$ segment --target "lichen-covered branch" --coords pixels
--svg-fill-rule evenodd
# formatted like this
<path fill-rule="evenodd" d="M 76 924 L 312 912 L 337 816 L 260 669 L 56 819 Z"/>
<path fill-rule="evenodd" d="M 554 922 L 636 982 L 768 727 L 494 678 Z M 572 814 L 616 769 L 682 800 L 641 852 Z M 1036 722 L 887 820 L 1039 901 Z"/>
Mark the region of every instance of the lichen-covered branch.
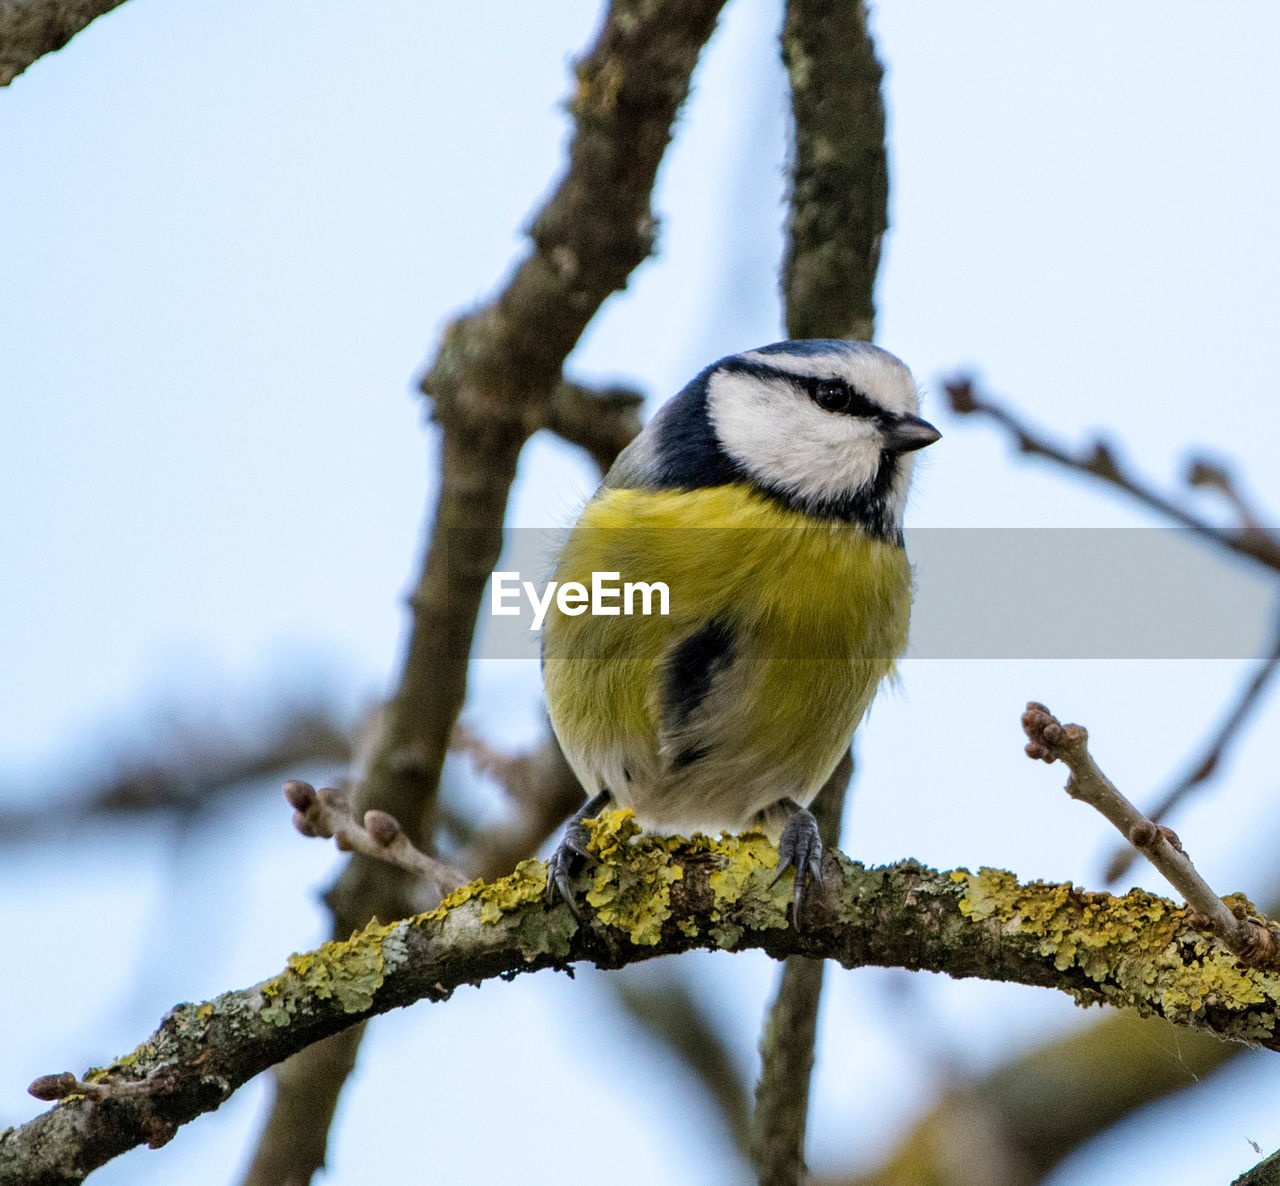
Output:
<path fill-rule="evenodd" d="M 593 826 L 593 844 L 602 861 L 578 880 L 593 913 L 588 926 L 580 928 L 567 906 L 545 907 L 545 865 L 529 860 L 497 883 L 475 882 L 451 895 L 436 911 L 388 925 L 372 924 L 354 937 L 290 959 L 288 969 L 259 985 L 171 1011 L 153 1037 L 114 1064 L 79 1077 L 96 1084 L 158 1082 L 163 1091 L 113 1091 L 95 1102 L 74 1095 L 20 1128 L 0 1133 L 0 1186 L 66 1186 L 120 1153 L 216 1107 L 249 1078 L 298 1050 L 381 1012 L 420 1000 L 443 1001 L 459 986 L 587 960 L 606 968 L 695 948 L 764 950 L 771 955 L 831 959 L 846 967 L 893 966 L 1058 988 L 1084 1004 L 1105 1002 L 1271 1049 L 1279 1049 L 1280 974 L 1246 966 L 1188 923 L 1186 908 L 1137 889 L 1120 898 L 1047 883 L 1022 884 L 1002 870 L 937 872 L 911 862 L 870 870 L 833 852 L 807 905 L 804 930 L 789 925 L 790 878 L 770 886 L 778 853 L 757 833 L 717 841 L 639 837 L 628 812 L 610 812 Z"/>
<path fill-rule="evenodd" d="M 1043 704 L 1029 702 L 1021 720 L 1028 739 L 1027 756 L 1050 763 L 1061 760 L 1070 770 L 1066 793 L 1098 810 L 1140 851 L 1184 898 L 1195 912 L 1192 921 L 1211 933 L 1243 961 L 1259 966 L 1280 967 L 1280 930 L 1257 915 L 1242 900 L 1233 911 L 1200 876 L 1174 833 L 1143 815 L 1115 786 L 1099 768 L 1088 750 L 1088 732 L 1082 725 L 1060 724 Z"/>
<path fill-rule="evenodd" d="M 119 6 L 124 0 L 0 0 L 0 86 L 5 86 L 42 56 L 60 49 L 98 17 Z"/>
<path fill-rule="evenodd" d="M 1280 1151 L 1277 1151 L 1233 1181 L 1230 1186 L 1280 1186 Z"/>

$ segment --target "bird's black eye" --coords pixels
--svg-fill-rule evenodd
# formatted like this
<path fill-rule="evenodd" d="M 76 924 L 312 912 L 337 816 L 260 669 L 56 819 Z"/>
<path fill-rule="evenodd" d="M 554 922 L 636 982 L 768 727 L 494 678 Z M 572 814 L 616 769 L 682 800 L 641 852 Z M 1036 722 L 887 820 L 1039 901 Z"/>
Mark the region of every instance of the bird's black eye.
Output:
<path fill-rule="evenodd" d="M 823 410 L 836 414 L 874 419 L 879 420 L 884 414 L 884 410 L 842 378 L 810 379 L 807 385 L 810 398 Z"/>
<path fill-rule="evenodd" d="M 826 411 L 838 413 L 849 411 L 851 390 L 844 381 L 837 379 L 823 379 L 816 382 L 812 390 L 812 397 L 815 403 Z"/>

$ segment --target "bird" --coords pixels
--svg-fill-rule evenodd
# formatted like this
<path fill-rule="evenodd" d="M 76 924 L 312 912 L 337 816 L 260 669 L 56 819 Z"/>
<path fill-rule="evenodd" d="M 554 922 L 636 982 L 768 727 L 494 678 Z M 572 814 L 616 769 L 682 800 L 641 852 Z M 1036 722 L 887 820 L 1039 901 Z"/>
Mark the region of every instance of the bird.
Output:
<path fill-rule="evenodd" d="M 916 451 L 941 439 L 938 429 L 919 416 L 919 391 L 909 368 L 890 352 L 862 340 L 787 340 L 725 357 L 708 366 L 663 406 L 618 457 L 574 524 L 555 560 L 556 582 L 611 588 L 668 586 L 666 613 L 654 595 L 635 604 L 556 603 L 541 628 L 541 658 L 546 703 L 555 738 L 589 798 L 569 820 L 548 865 L 547 902 L 564 901 L 581 920 L 570 878 L 594 861 L 583 822 L 611 806 L 630 808 L 645 831 L 680 835 L 761 827 L 779 846 L 776 882 L 791 868 L 795 876 L 793 922 L 799 928 L 807 886 L 821 870 L 822 844 L 809 805 L 838 764 L 878 689 L 906 648 L 914 578 L 904 548 L 903 519 Z"/>

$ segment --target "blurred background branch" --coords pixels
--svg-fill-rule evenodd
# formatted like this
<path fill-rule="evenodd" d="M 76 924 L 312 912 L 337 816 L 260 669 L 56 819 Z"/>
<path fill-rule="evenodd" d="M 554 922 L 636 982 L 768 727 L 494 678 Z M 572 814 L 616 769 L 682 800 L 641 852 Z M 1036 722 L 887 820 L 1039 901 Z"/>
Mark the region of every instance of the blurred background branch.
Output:
<path fill-rule="evenodd" d="M 1172 1028 L 1165 1021 L 1110 1011 L 1080 1031 L 1030 1049 L 985 1074 L 952 1083 L 899 1140 L 883 1164 L 867 1173 L 818 1176 L 814 1186 L 915 1186 L 926 1181 L 934 1186 L 1036 1186 L 1076 1149 L 1148 1103 L 1193 1086 L 1227 1062 L 1249 1052 L 1247 1047 Z"/>
<path fill-rule="evenodd" d="M 1225 549 L 1255 561 L 1273 571 L 1280 572 L 1280 537 L 1260 525 L 1225 469 L 1201 461 L 1193 463 L 1186 475 L 1189 487 L 1210 487 L 1229 494 L 1228 500 L 1240 517 L 1236 528 L 1218 526 L 1193 508 L 1156 489 L 1149 481 L 1127 469 L 1111 443 L 1099 437 L 1090 448 L 1074 452 L 1029 426 L 1018 414 L 978 389 L 970 376 L 957 376 L 943 383 L 954 414 L 984 416 L 1008 431 L 1021 453 L 1049 460 L 1074 472 L 1096 478 L 1120 490 L 1140 504 L 1157 512 L 1162 517 Z"/>
<path fill-rule="evenodd" d="M 308 765 L 344 767 L 351 759 L 350 725 L 337 706 L 318 693 L 268 696 L 251 721 L 231 719 L 219 701 L 220 693 L 212 691 L 196 699 L 204 704 L 203 710 L 161 711 L 151 723 L 145 740 L 119 739 L 106 742 L 93 764 L 106 768 L 83 776 L 79 786 L 60 779 L 44 790 L 38 801 L 27 807 L 7 807 L 0 797 L 0 851 L 7 845 L 31 843 L 52 835 L 64 835 L 96 820 L 163 813 L 187 820 L 208 811 L 224 797 L 256 792 L 255 778 Z"/>
<path fill-rule="evenodd" d="M 1215 545 L 1259 565 L 1277 584 L 1276 602 L 1280 605 L 1280 536 L 1262 525 L 1262 513 L 1254 508 L 1227 467 L 1198 457 L 1187 468 L 1186 481 L 1189 490 L 1205 489 L 1220 494 L 1236 515 L 1235 526 L 1218 526 L 1193 507 L 1157 490 L 1150 482 L 1126 468 L 1114 447 L 1101 438 L 1090 448 L 1075 453 L 1029 426 L 1017 413 L 980 390 L 969 376 L 956 376 L 943 385 L 956 414 L 986 416 L 1010 433 L 1019 451 L 1030 456 L 1047 459 L 1074 472 L 1096 478 L 1123 492 L 1138 504 Z M 1264 698 L 1280 659 L 1280 621 L 1278 617 L 1271 646 L 1258 660 L 1222 720 L 1185 771 L 1155 802 L 1147 814 L 1160 823 L 1192 792 L 1212 779 L 1239 733 Z M 1131 844 L 1116 849 L 1103 874 L 1113 884 L 1129 872 L 1136 857 Z"/>
<path fill-rule="evenodd" d="M 5 0 L 0 5 L 0 86 L 5 86 L 41 57 L 60 49 L 98 17 L 118 7 L 124 0 Z"/>

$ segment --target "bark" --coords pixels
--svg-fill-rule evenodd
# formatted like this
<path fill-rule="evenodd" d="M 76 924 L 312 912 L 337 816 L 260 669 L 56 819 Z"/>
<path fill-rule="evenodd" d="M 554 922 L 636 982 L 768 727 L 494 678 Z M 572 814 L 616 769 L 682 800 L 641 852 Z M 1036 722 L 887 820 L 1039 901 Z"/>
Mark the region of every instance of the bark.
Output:
<path fill-rule="evenodd" d="M 7 85 L 42 56 L 60 49 L 98 17 L 119 6 L 124 0 L 0 0 L 0 86 Z"/>
<path fill-rule="evenodd" d="M 790 0 L 781 42 L 790 83 L 794 133 L 787 253 L 782 275 L 789 337 L 871 339 L 874 335 L 874 285 L 887 218 L 888 178 L 884 108 L 880 90 L 883 77 L 862 0 Z M 807 1106 L 823 977 L 823 964 L 797 957 L 786 963 L 762 1038 L 762 1064 L 752 1128 L 752 1152 L 761 1186 L 788 1186 L 803 1179 Z M 836 846 L 851 766 L 842 765 L 815 803 L 826 844 Z"/>
<path fill-rule="evenodd" d="M 892 966 L 1056 988 L 1084 1004 L 1108 1002 L 1241 1042 L 1279 1050 L 1280 974 L 1248 968 L 1186 923 L 1186 907 L 1137 890 L 1121 898 L 1042 882 L 1023 884 L 1000 870 L 937 872 L 909 861 L 871 870 L 829 851 L 802 932 L 788 925 L 789 878 L 770 888 L 777 853 L 767 840 L 755 833 L 716 842 L 639 838 L 628 813 L 616 811 L 592 826 L 601 863 L 578 880 L 594 915 L 580 928 L 567 906 L 545 907 L 545 865 L 529 860 L 502 881 L 465 886 L 433 912 L 385 926 L 373 924 L 353 937 L 292 958 L 285 972 L 254 987 L 174 1009 L 151 1038 L 109 1067 L 88 1076 L 105 1099 L 69 1098 L 27 1124 L 0 1134 L 0 1186 L 73 1184 L 112 1157 L 141 1143 L 162 1143 L 180 1125 L 215 1107 L 263 1069 L 370 1016 L 420 1000 L 445 1001 L 458 986 L 589 960 L 604 969 L 696 948 L 765 951 L 775 958 L 831 959 L 845 967 Z"/>

